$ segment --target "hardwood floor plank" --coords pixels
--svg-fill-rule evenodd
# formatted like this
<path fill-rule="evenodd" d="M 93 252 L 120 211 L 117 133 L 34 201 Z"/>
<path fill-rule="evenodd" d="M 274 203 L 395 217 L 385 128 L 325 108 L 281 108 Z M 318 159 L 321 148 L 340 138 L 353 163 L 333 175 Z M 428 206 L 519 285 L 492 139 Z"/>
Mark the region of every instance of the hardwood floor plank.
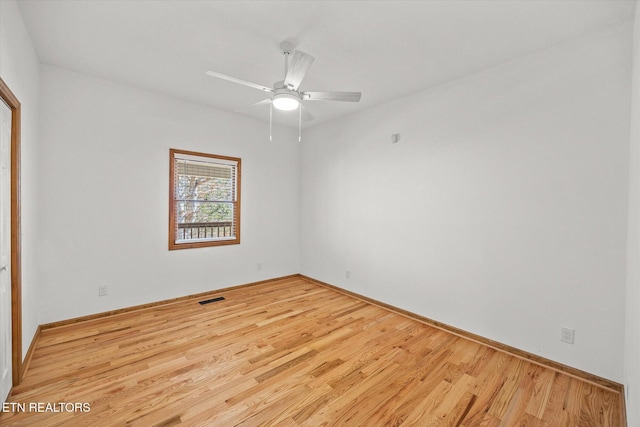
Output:
<path fill-rule="evenodd" d="M 444 396 L 444 400 L 434 409 L 431 419 L 434 423 L 438 420 L 438 425 L 445 426 L 453 426 L 459 424 L 461 415 L 466 411 L 474 396 L 468 391 L 471 385 L 474 381 L 474 378 L 464 374 L 459 380 L 455 382 L 448 393 Z"/>
<path fill-rule="evenodd" d="M 537 426 L 602 426 L 623 427 L 620 393 L 512 355 L 299 277 L 288 278 L 225 290 L 222 295 L 213 292 L 209 298 L 224 296 L 224 300 L 202 306 L 197 299 L 185 299 L 45 329 L 39 337 L 23 382 L 12 391 L 11 403 L 51 402 L 87 402 L 90 412 L 1 412 L 0 424 L 4 426 L 225 426 L 278 426 L 287 427 L 333 425 L 362 426 L 444 426 L 467 427 L 508 425 Z"/>
<path fill-rule="evenodd" d="M 528 389 L 531 394 L 531 398 L 530 398 L 526 408 L 526 412 L 536 418 L 541 420 L 545 412 L 546 407 L 550 400 L 550 396 L 554 382 L 555 372 L 536 365 L 532 365 L 532 369 L 529 374 L 530 385 L 528 387 L 525 383 L 524 387 Z"/>
<path fill-rule="evenodd" d="M 513 359 L 508 361 L 505 370 L 506 377 L 504 381 L 500 386 L 500 389 L 493 399 L 488 412 L 492 415 L 501 420 L 504 420 L 507 411 L 512 400 L 513 400 L 519 385 L 524 369 L 526 369 L 525 362 L 518 359 Z"/>
<path fill-rule="evenodd" d="M 444 400 L 444 396 L 449 393 L 452 387 L 452 384 L 446 381 L 441 381 L 436 387 L 432 389 L 430 393 L 421 399 L 415 404 L 412 412 L 405 418 L 400 426 L 405 427 L 414 426 L 420 424 L 431 426 L 439 426 L 440 424 L 439 420 L 433 418 L 433 414 L 437 406 Z"/>

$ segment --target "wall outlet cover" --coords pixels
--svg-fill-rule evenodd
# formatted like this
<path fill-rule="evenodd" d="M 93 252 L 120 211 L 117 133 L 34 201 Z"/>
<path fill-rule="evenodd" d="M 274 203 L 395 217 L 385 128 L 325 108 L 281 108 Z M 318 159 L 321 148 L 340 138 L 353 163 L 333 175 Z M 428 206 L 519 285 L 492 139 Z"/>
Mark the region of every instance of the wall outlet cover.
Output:
<path fill-rule="evenodd" d="M 561 327 L 561 335 L 560 340 L 565 343 L 574 344 L 575 330 L 569 328 Z"/>

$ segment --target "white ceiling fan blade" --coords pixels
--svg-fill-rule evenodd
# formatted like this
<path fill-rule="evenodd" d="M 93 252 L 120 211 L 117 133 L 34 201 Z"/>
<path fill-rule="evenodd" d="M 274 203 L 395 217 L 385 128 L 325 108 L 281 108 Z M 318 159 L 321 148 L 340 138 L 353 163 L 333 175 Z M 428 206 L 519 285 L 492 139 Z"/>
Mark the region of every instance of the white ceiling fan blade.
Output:
<path fill-rule="evenodd" d="M 305 107 L 301 104 L 300 105 L 302 116 L 302 120 L 306 122 L 307 122 L 311 121 L 315 119 L 315 116 Z"/>
<path fill-rule="evenodd" d="M 264 105 L 267 105 L 273 101 L 269 98 L 268 98 L 246 106 L 242 107 L 239 109 L 235 110 L 235 112 L 242 112 L 252 108 Z"/>
<path fill-rule="evenodd" d="M 318 101 L 336 101 L 355 102 L 359 102 L 361 98 L 361 92 L 303 92 L 301 94 L 305 100 Z"/>
<path fill-rule="evenodd" d="M 300 51 L 295 51 L 289 65 L 288 71 L 285 77 L 284 84 L 285 86 L 293 88 L 293 90 L 297 90 L 315 58 L 310 55 Z"/>
<path fill-rule="evenodd" d="M 274 92 L 274 89 L 265 86 L 250 82 L 230 76 L 218 72 L 210 71 L 206 71 L 206 75 L 236 83 L 257 89 L 267 92 Z"/>

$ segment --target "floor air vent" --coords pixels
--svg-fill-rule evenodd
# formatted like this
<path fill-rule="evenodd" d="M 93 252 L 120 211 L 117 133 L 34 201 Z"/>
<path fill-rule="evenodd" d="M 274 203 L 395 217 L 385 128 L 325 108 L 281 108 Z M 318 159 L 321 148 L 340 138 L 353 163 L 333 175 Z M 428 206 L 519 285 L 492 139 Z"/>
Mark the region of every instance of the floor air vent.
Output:
<path fill-rule="evenodd" d="M 214 298 L 202 301 L 199 302 L 200 305 L 203 305 L 211 303 L 221 301 L 226 299 L 223 297 L 216 297 L 218 298 Z"/>

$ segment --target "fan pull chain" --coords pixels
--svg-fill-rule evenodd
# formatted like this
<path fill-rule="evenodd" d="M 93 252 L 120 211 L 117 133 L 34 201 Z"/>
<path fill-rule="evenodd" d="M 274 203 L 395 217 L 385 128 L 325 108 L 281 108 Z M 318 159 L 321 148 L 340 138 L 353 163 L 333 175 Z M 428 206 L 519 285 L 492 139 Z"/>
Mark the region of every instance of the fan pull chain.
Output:
<path fill-rule="evenodd" d="M 273 103 L 270 103 L 270 113 L 269 130 L 269 139 L 271 143 L 272 141 L 272 119 L 273 107 Z"/>
<path fill-rule="evenodd" d="M 302 112 L 302 104 L 299 104 L 298 108 L 299 110 L 299 142 L 301 142 L 301 124 L 302 118 L 301 120 Z"/>

